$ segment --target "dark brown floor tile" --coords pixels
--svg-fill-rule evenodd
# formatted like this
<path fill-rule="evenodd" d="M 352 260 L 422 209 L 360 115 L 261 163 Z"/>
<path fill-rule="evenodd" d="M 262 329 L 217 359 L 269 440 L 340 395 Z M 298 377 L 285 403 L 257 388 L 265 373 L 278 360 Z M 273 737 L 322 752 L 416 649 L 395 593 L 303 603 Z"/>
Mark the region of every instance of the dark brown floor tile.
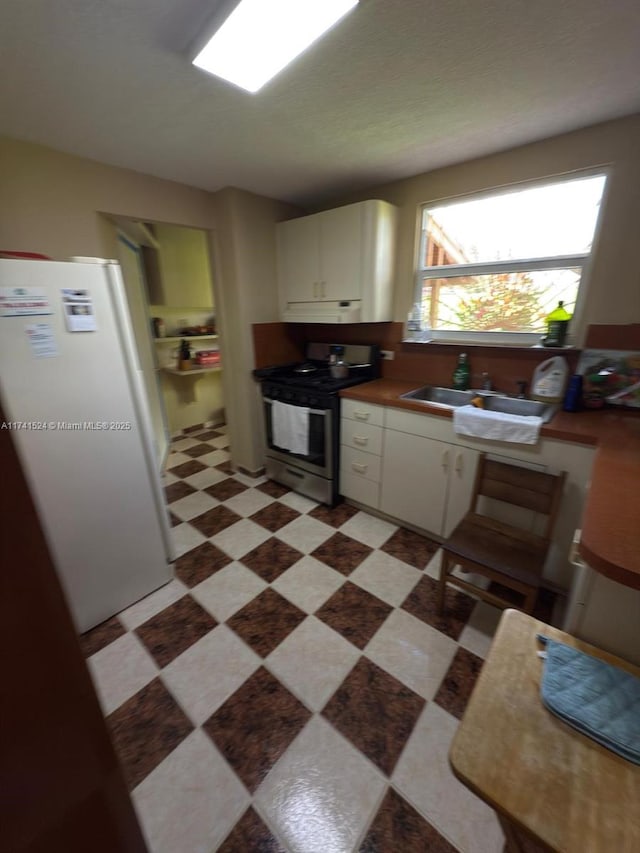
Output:
<path fill-rule="evenodd" d="M 257 486 L 256 488 L 265 493 L 277 499 L 288 493 L 290 489 L 272 480 L 267 480 L 267 481 Z"/>
<path fill-rule="evenodd" d="M 217 625 L 217 621 L 189 595 L 185 595 L 175 603 L 166 608 L 137 628 L 135 632 L 152 655 L 160 667 L 164 667 Z"/>
<path fill-rule="evenodd" d="M 195 433 L 201 430 L 205 427 L 205 423 L 195 424 L 184 428 L 183 432 L 185 435 Z"/>
<path fill-rule="evenodd" d="M 157 677 L 108 716 L 106 720 L 116 752 L 120 760 L 129 789 L 133 789 L 165 758 L 175 749 L 192 730 L 193 726 L 162 683 Z"/>
<path fill-rule="evenodd" d="M 342 503 L 332 508 L 324 505 L 320 505 L 316 507 L 308 513 L 311 517 L 337 528 L 354 516 L 359 510 L 348 504 Z"/>
<path fill-rule="evenodd" d="M 248 487 L 231 477 L 214 484 L 203 490 L 219 501 L 224 501 L 241 493 L 247 490 Z"/>
<path fill-rule="evenodd" d="M 221 550 L 209 542 L 205 542 L 176 559 L 174 570 L 176 576 L 189 587 L 193 587 L 233 561 L 231 558 Z"/>
<path fill-rule="evenodd" d="M 303 554 L 293 547 L 274 537 L 267 540 L 242 557 L 241 562 L 251 569 L 268 583 L 272 582 L 301 558 Z"/>
<path fill-rule="evenodd" d="M 191 494 L 196 491 L 191 485 L 183 481 L 179 481 L 166 486 L 164 490 L 166 503 L 170 504 Z"/>
<path fill-rule="evenodd" d="M 220 532 L 220 531 L 241 520 L 241 516 L 225 506 L 217 506 L 190 520 L 190 524 L 194 526 L 198 531 L 208 538 Z"/>
<path fill-rule="evenodd" d="M 457 641 L 470 616 L 475 604 L 474 599 L 462 592 L 448 585 L 445 594 L 445 607 L 442 614 L 438 614 L 437 599 L 438 582 L 425 574 L 403 602 L 402 608 L 424 622 Z"/>
<path fill-rule="evenodd" d="M 319 618 L 359 648 L 363 649 L 385 620 L 393 608 L 373 595 L 358 586 L 347 581 L 325 603 L 314 615 Z"/>
<path fill-rule="evenodd" d="M 380 808 L 359 849 L 359 853 L 456 853 L 456 849 L 408 803 L 393 789 L 389 788 Z"/>
<path fill-rule="evenodd" d="M 215 449 L 212 445 L 205 443 L 199 443 L 189 448 L 181 450 L 181 452 L 193 458 L 197 458 L 205 455 L 214 451 Z"/>
<path fill-rule="evenodd" d="M 430 539 L 407 529 L 401 527 L 381 546 L 381 550 L 419 569 L 423 570 L 439 546 Z"/>
<path fill-rule="evenodd" d="M 387 775 L 391 774 L 425 704 L 425 700 L 365 657 L 362 656 L 322 711 L 323 716 L 330 721 L 333 725 Z"/>
<path fill-rule="evenodd" d="M 481 670 L 483 663 L 482 659 L 463 648 L 459 647 L 433 701 L 460 720 L 466 707 L 467 703 Z"/>
<path fill-rule="evenodd" d="M 184 522 L 182 520 L 176 516 L 171 512 L 169 512 L 169 522 L 171 527 L 174 527 Z"/>
<path fill-rule="evenodd" d="M 258 596 L 227 620 L 227 624 L 261 656 L 265 657 L 285 639 L 307 615 L 271 588 L 267 588 Z"/>
<path fill-rule="evenodd" d="M 184 478 L 189 477 L 204 470 L 208 467 L 194 459 L 190 460 L 192 461 L 182 463 L 173 468 L 169 469 L 172 474 L 179 477 Z"/>
<path fill-rule="evenodd" d="M 212 739 L 249 790 L 253 793 L 311 716 L 311 712 L 280 683 L 271 673 L 261 667 L 203 724 L 203 728 Z"/>
<path fill-rule="evenodd" d="M 193 438 L 197 440 L 202 442 L 209 441 L 212 439 L 220 437 L 221 433 L 215 429 L 208 429 L 206 431 L 193 436 Z"/>
<path fill-rule="evenodd" d="M 125 628 L 115 615 L 109 619 L 96 626 L 83 634 L 79 638 L 81 649 L 85 657 L 89 657 L 108 645 L 116 639 L 126 633 Z"/>
<path fill-rule="evenodd" d="M 232 831 L 218 849 L 216 853 L 287 853 L 286 849 L 280 844 L 251 806 L 236 824 Z"/>
<path fill-rule="evenodd" d="M 253 514 L 250 518 L 273 533 L 292 521 L 300 515 L 299 512 L 277 501 L 276 501 Z"/>
<path fill-rule="evenodd" d="M 324 542 L 311 553 L 312 556 L 347 576 L 372 552 L 372 548 L 337 531 L 334 535 Z"/>
<path fill-rule="evenodd" d="M 230 461 L 228 460 L 215 466 L 215 468 L 229 475 L 235 474 L 234 469 Z"/>

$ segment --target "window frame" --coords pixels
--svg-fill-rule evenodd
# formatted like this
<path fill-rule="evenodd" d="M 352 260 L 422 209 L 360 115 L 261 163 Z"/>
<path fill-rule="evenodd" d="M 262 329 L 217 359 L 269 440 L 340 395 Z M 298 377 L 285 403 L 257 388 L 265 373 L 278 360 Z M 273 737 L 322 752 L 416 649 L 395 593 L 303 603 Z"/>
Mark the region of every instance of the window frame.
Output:
<path fill-rule="evenodd" d="M 528 272 L 552 269 L 581 269 L 580 277 L 570 332 L 568 347 L 575 346 L 576 333 L 581 327 L 581 320 L 590 282 L 593 259 L 596 252 L 611 175 L 611 168 L 607 165 L 510 184 L 422 203 L 418 207 L 418 227 L 417 254 L 412 302 L 422 304 L 423 281 L 427 280 L 460 277 L 464 275 L 482 275 L 515 272 Z M 471 200 L 478 200 L 512 192 L 598 176 L 605 179 L 598 213 L 589 252 L 512 260 L 429 266 L 421 266 L 422 259 L 426 257 L 427 230 L 424 226 L 425 212 L 429 209 Z M 438 343 L 461 343 L 521 345 L 529 347 L 540 343 L 540 332 L 515 332 L 431 329 L 431 342 Z"/>

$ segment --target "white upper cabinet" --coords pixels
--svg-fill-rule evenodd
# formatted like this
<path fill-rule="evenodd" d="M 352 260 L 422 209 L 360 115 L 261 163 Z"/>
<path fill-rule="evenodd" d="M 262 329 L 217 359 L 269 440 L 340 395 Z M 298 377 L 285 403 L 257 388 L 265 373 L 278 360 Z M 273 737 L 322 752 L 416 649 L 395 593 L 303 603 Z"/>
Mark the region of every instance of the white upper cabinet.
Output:
<path fill-rule="evenodd" d="M 291 322 L 378 322 L 392 320 L 392 282 L 395 240 L 396 208 L 384 201 L 372 200 L 346 206 L 278 224 L 278 268 L 282 319 Z"/>

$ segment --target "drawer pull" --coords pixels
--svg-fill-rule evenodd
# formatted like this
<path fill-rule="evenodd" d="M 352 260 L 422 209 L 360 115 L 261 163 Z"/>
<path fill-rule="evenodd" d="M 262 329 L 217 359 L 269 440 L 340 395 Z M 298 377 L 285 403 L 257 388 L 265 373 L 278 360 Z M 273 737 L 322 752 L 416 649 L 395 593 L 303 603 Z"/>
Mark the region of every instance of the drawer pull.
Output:
<path fill-rule="evenodd" d="M 354 411 L 354 417 L 359 420 L 363 420 L 365 421 L 369 419 L 370 413 L 362 411 Z"/>
<path fill-rule="evenodd" d="M 368 438 L 363 436 L 358 436 L 354 435 L 353 438 L 354 443 L 360 445 L 367 445 L 368 443 Z"/>
<path fill-rule="evenodd" d="M 368 466 L 366 464 L 352 463 L 351 465 L 352 469 L 358 473 L 365 474 L 367 471 Z"/>

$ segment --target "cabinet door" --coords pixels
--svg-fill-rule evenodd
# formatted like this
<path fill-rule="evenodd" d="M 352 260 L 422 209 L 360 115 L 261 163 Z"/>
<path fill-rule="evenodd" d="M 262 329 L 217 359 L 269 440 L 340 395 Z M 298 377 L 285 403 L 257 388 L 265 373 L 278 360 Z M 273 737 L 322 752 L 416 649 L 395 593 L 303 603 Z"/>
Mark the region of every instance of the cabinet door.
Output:
<path fill-rule="evenodd" d="M 448 490 L 443 532 L 443 536 L 449 536 L 455 527 L 469 510 L 476 474 L 479 452 L 459 446 L 451 445 L 449 459 L 449 473 Z"/>
<path fill-rule="evenodd" d="M 278 268 L 282 302 L 308 302 L 320 299 L 319 244 L 319 231 L 318 216 L 314 215 L 284 222 L 277 225 L 278 243 Z"/>
<path fill-rule="evenodd" d="M 320 298 L 325 301 L 352 300 L 361 299 L 362 255 L 362 208 L 360 204 L 355 204 L 317 214 L 320 225 Z"/>
<path fill-rule="evenodd" d="M 443 442 L 386 429 L 384 437 L 383 470 L 380 507 L 383 512 L 435 534 L 440 534 L 443 524 L 447 491 L 448 470 L 451 464 L 453 448 Z"/>

